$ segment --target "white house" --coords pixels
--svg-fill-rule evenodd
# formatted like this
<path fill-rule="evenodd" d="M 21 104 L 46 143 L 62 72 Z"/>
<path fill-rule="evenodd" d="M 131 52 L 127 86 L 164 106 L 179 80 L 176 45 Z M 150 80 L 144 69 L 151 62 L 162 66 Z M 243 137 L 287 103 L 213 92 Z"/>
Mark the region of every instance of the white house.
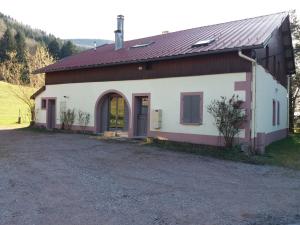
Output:
<path fill-rule="evenodd" d="M 118 16 L 118 26 L 115 32 L 115 44 L 107 44 L 63 59 L 36 72 L 45 74 L 45 86 L 32 96 L 36 102 L 36 124 L 50 129 L 61 127 L 60 112 L 67 109 L 82 110 L 92 115 L 87 129 L 98 134 L 110 130 L 126 132 L 129 137 L 151 137 L 183 142 L 187 142 L 211 145 L 223 145 L 224 141 L 215 126 L 213 118 L 207 111 L 207 105 L 223 96 L 230 97 L 236 93 L 244 102 L 244 107 L 248 117 L 237 140 L 261 147 L 279 139 L 286 137 L 288 125 L 288 104 L 287 91 L 288 75 L 293 74 L 295 69 L 288 13 L 280 13 L 168 33 L 124 42 L 123 16 Z M 77 120 L 72 129 L 79 129 Z"/>

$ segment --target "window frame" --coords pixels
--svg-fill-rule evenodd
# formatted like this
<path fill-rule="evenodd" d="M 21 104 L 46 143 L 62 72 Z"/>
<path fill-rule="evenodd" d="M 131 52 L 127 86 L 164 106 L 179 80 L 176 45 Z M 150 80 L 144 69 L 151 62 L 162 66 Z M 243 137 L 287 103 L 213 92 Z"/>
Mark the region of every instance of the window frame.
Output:
<path fill-rule="evenodd" d="M 47 108 L 47 99 L 46 98 L 42 98 L 41 101 L 41 108 L 42 110 L 46 110 Z M 45 102 L 45 105 L 43 105 L 43 102 Z"/>
<path fill-rule="evenodd" d="M 202 125 L 203 123 L 203 92 L 181 92 L 180 95 L 180 124 L 185 125 Z M 184 117 L 183 119 L 184 111 L 184 97 L 186 96 L 199 96 L 199 122 L 184 122 Z"/>

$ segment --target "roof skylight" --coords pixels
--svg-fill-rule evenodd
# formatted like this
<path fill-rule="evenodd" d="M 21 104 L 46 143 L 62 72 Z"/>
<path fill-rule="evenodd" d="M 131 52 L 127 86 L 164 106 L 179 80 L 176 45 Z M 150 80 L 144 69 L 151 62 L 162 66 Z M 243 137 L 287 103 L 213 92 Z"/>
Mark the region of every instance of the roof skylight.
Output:
<path fill-rule="evenodd" d="M 146 47 L 154 43 L 155 42 L 147 42 L 149 43 L 137 44 L 136 45 L 129 47 L 132 48 L 137 48 Z"/>
<path fill-rule="evenodd" d="M 208 45 L 216 40 L 212 39 L 204 39 L 206 40 L 201 40 L 192 45 L 192 47 L 199 47 Z"/>

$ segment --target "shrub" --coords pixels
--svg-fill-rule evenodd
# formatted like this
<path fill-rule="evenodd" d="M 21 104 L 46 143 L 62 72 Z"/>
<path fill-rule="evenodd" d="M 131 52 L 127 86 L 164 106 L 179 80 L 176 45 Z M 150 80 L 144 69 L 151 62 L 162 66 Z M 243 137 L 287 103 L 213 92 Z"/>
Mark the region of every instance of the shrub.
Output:
<path fill-rule="evenodd" d="M 63 129 L 70 130 L 72 127 L 74 123 L 76 115 L 75 117 L 75 110 L 73 109 L 69 109 L 65 111 L 62 111 L 60 114 L 60 119 L 62 126 L 61 128 Z"/>
<path fill-rule="evenodd" d="M 223 135 L 225 142 L 225 147 L 232 148 L 235 136 L 240 132 L 240 127 L 245 120 L 246 120 L 246 116 L 241 108 L 243 101 L 239 100 L 238 96 L 234 95 L 229 99 L 223 97 L 219 100 L 213 100 L 208 107 L 208 112 L 214 117 L 216 126 L 221 135 Z"/>
<path fill-rule="evenodd" d="M 84 112 L 80 110 L 78 112 L 78 119 L 79 125 L 80 127 L 82 132 L 85 132 L 86 128 L 90 121 L 90 114 L 86 112 Z"/>

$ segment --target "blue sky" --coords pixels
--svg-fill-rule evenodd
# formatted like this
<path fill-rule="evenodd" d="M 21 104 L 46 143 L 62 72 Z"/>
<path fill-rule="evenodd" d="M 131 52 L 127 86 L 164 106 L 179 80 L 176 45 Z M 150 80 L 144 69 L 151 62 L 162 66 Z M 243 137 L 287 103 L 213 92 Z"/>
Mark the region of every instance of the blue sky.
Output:
<path fill-rule="evenodd" d="M 55 35 L 61 38 L 91 38 L 114 39 L 114 31 L 116 27 L 116 16 L 122 13 L 125 17 L 125 40 L 159 34 L 163 31 L 174 31 L 206 25 L 222 22 L 267 14 L 294 9 L 298 10 L 298 15 L 300 15 L 300 0 L 268 1 L 258 0 L 246 1 L 238 0 L 214 1 L 192 0 L 153 0 L 149 1 L 139 0 L 116 0 L 112 1 L 90 0 L 80 1 L 48 0 L 0 0 L 0 11 L 5 14 L 9 15 L 18 20 L 35 28 L 39 28 Z"/>

